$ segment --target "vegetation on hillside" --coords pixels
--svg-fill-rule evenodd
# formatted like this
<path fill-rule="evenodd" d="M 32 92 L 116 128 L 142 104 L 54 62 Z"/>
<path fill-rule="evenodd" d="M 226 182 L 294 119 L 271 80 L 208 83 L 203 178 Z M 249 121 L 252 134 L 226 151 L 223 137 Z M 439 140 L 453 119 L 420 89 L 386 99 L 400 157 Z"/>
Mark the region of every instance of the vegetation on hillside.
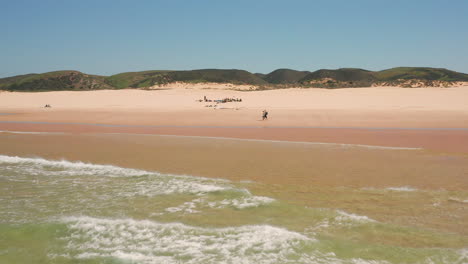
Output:
<path fill-rule="evenodd" d="M 349 68 L 341 68 L 343 69 L 331 70 L 323 69 L 311 73 L 302 78 L 299 82 L 304 85 L 308 85 L 314 87 L 334 88 L 345 87 L 366 87 L 370 86 L 374 83 L 376 79 L 374 75 L 374 72 L 366 70 L 361 69 Z"/>
<path fill-rule="evenodd" d="M 125 88 L 134 87 L 132 88 L 139 87 L 138 84 L 145 83 L 149 79 L 156 76 L 170 71 L 143 71 L 141 72 L 130 72 L 122 73 L 110 76 L 105 78 L 105 82 L 109 85 L 117 89 L 121 89 Z"/>
<path fill-rule="evenodd" d="M 85 74 L 77 71 L 58 71 L 39 74 L 29 74 L 10 77 L 0 79 L 0 90 L 19 91 L 42 91 L 75 90 L 117 89 L 130 88 L 144 88 L 178 82 L 184 82 L 193 83 L 206 82 L 244 84 L 257 86 L 261 89 L 269 89 L 289 87 L 308 87 L 331 88 L 360 87 L 367 87 L 375 85 L 387 85 L 408 87 L 427 86 L 446 86 L 456 82 L 468 82 L 468 74 L 461 73 L 445 69 L 421 67 L 400 67 L 376 72 L 361 69 L 345 68 L 333 70 L 323 69 L 312 72 L 287 69 L 278 69 L 268 74 L 252 73 L 242 70 L 235 70 L 211 69 L 184 71 L 157 71 L 127 72 L 109 76 L 102 76 Z"/>
<path fill-rule="evenodd" d="M 376 78 L 381 81 L 391 81 L 401 79 L 409 80 L 410 79 L 415 79 L 437 81 L 468 81 L 468 74 L 460 73 L 441 68 L 414 67 L 399 67 L 381 71 L 375 73 Z"/>
<path fill-rule="evenodd" d="M 308 71 L 299 71 L 288 69 L 278 69 L 266 75 L 264 75 L 263 79 L 269 83 L 274 84 L 293 84 L 297 83 L 305 77 L 310 74 L 312 73 Z"/>
<path fill-rule="evenodd" d="M 114 88 L 104 82 L 105 77 L 101 76 L 84 74 L 77 71 L 56 71 L 40 74 L 31 74 L 12 77 L 8 78 L 0 79 L 0 89 L 14 91 L 48 91 L 71 90 L 86 90 L 109 89 Z"/>

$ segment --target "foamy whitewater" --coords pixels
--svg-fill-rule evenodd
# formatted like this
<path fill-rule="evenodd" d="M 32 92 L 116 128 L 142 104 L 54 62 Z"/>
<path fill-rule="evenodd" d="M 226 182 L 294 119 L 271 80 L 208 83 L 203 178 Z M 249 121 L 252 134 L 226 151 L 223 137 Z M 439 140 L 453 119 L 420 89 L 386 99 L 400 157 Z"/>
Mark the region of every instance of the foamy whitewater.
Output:
<path fill-rule="evenodd" d="M 370 229 L 375 235 L 388 234 L 392 227 L 368 217 L 341 210 L 294 206 L 274 198 L 253 194 L 247 189 L 257 183 L 251 182 L 234 183 L 226 180 L 168 174 L 113 166 L 37 158 L 16 157 L 0 155 L 0 235 L 0 263 L 246 263 L 346 263 L 359 264 L 402 263 L 392 256 L 415 256 L 410 263 L 464 263 L 467 257 L 466 250 L 407 248 L 360 242 L 352 243 L 340 233 L 366 232 Z"/>

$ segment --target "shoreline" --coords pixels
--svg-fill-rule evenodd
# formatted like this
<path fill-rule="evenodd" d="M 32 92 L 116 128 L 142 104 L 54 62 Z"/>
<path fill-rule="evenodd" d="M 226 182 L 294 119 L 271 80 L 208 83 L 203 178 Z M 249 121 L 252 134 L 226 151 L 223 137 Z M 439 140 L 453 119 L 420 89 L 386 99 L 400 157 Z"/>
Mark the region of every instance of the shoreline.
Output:
<path fill-rule="evenodd" d="M 468 131 L 464 129 L 439 129 L 433 130 L 424 128 L 306 128 L 272 127 L 225 127 L 187 126 L 160 126 L 97 124 L 69 123 L 65 124 L 55 123 L 21 122 L 0 121 L 0 131 L 32 132 L 44 132 L 80 134 L 91 134 L 96 133 L 107 134 L 111 133 L 185 136 L 213 138 L 227 138 L 238 139 L 261 140 L 339 144 L 363 145 L 400 148 L 419 148 L 439 152 L 468 154 Z"/>
<path fill-rule="evenodd" d="M 206 139 L 225 140 L 230 140 L 248 142 L 254 142 L 277 143 L 293 144 L 308 145 L 323 145 L 339 147 L 353 147 L 374 149 L 401 150 L 423 150 L 423 148 L 401 147 L 382 146 L 374 145 L 352 144 L 341 143 L 325 142 L 299 141 L 277 140 L 259 139 L 243 138 L 225 137 L 203 136 L 181 135 L 159 134 L 149 134 L 137 133 L 139 134 L 131 133 L 114 133 L 98 133 L 101 135 L 127 135 L 150 136 L 181 138 Z M 18 131 L 0 130 L 0 133 L 21 134 L 32 134 L 55 135 L 72 135 L 76 133 L 60 132 L 48 132 L 26 131 Z"/>
<path fill-rule="evenodd" d="M 436 190 L 442 188 L 449 190 L 465 190 L 468 183 L 458 171 L 468 169 L 467 155 L 445 154 L 422 149 L 400 148 L 347 144 L 238 139 L 214 137 L 132 134 L 90 133 L 63 133 L 57 134 L 25 133 L 7 133 L 0 133 L 1 154 L 26 157 L 39 157 L 58 160 L 63 159 L 101 164 L 107 164 L 130 168 L 214 178 L 222 178 L 236 181 L 249 180 L 272 184 L 281 184 L 292 185 L 305 183 L 320 186 L 350 186 L 362 188 L 377 187 L 411 186 L 416 188 Z M 445 177 L 440 177 L 441 172 L 446 173 Z M 376 169 L 380 173 L 372 173 Z"/>
<path fill-rule="evenodd" d="M 71 122 L 57 122 L 35 121 L 0 121 L 0 124 L 26 124 L 49 125 L 81 125 L 86 126 L 109 127 L 120 127 L 137 128 L 135 127 L 144 128 L 243 128 L 247 129 L 266 128 L 272 128 L 276 129 L 280 128 L 287 129 L 343 129 L 366 130 L 405 130 L 448 131 L 468 131 L 468 127 L 389 127 L 375 127 L 331 126 L 248 126 L 210 125 L 142 125 L 120 124 L 93 123 Z"/>
<path fill-rule="evenodd" d="M 398 224 L 426 227 L 465 234 L 466 225 L 456 220 L 450 213 L 440 218 L 441 210 L 459 213 L 460 203 L 464 203 L 468 186 L 466 175 L 468 168 L 467 155 L 450 154 L 431 151 L 424 149 L 394 149 L 333 144 L 307 144 L 295 142 L 214 138 L 186 136 L 171 136 L 128 134 L 79 133 L 44 134 L 0 133 L 1 155 L 28 158 L 41 158 L 49 160 L 79 162 L 117 166 L 174 175 L 183 175 L 208 178 L 225 179 L 237 184 L 250 183 L 249 190 L 256 195 L 270 197 L 298 205 L 316 208 L 333 208 L 371 217 L 378 220 Z M 409 211 L 401 205 L 408 202 L 408 196 L 412 197 Z M 414 222 L 413 214 L 425 216 Z M 389 192 L 391 199 L 383 197 L 381 192 Z M 431 206 L 432 203 L 442 203 L 442 206 Z M 387 206 L 392 207 L 393 211 L 389 213 Z"/>

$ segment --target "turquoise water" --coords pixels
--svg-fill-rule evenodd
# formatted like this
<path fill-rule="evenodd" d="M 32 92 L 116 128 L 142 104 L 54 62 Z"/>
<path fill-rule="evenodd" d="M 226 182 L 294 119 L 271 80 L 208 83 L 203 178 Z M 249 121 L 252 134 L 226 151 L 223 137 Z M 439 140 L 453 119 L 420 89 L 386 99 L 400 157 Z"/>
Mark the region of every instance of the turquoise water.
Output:
<path fill-rule="evenodd" d="M 252 182 L 235 183 L 225 180 L 204 178 L 182 175 L 171 175 L 107 165 L 6 156 L 0 155 L 0 263 L 351 263 L 355 264 L 366 263 L 468 263 L 468 246 L 455 248 L 441 247 L 415 247 L 379 242 L 391 237 L 401 237 L 403 241 L 422 237 L 436 241 L 461 241 L 462 236 L 387 224 L 365 216 L 339 210 L 298 206 L 274 198 L 254 194 L 249 190 L 262 188 Z M 396 190 L 369 190 L 369 192 L 391 193 Z M 405 187 L 401 187 L 398 191 L 418 191 Z"/>

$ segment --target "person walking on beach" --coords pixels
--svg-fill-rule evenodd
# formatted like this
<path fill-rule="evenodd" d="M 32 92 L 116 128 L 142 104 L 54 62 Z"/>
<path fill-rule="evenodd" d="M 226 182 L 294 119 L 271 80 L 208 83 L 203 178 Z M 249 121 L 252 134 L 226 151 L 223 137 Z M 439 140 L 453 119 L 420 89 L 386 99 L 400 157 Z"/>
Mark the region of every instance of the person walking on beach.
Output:
<path fill-rule="evenodd" d="M 268 118 L 268 113 L 265 109 L 262 113 L 262 120 L 267 120 Z"/>

